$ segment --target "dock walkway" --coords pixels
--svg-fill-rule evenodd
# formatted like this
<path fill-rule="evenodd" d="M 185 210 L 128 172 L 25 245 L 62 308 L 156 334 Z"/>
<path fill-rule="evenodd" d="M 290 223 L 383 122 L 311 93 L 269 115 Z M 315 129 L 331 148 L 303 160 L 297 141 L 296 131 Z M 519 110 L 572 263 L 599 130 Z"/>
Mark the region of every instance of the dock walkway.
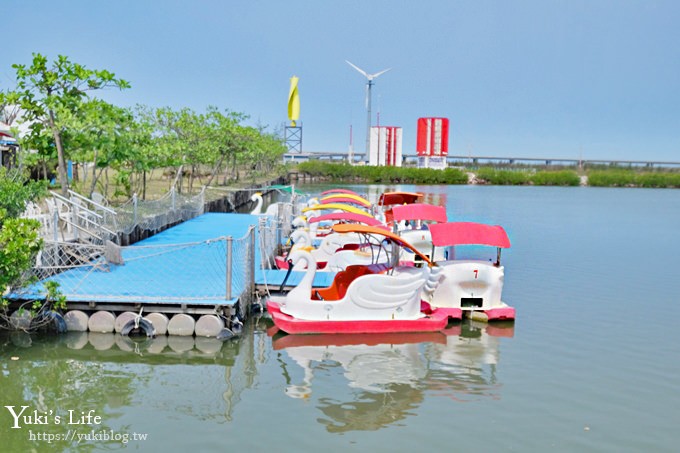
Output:
<path fill-rule="evenodd" d="M 59 282 L 59 290 L 66 296 L 69 306 L 78 302 L 87 303 L 91 307 L 102 304 L 147 304 L 178 305 L 185 312 L 189 306 L 200 306 L 209 307 L 234 305 L 247 287 L 244 276 L 248 244 L 248 234 L 251 227 L 257 229 L 259 216 L 229 213 L 208 213 L 187 221 L 132 245 L 119 248 L 123 264 L 111 264 L 103 257 L 98 261 L 63 271 L 34 284 L 20 294 L 21 299 L 31 300 L 44 298 L 42 284 L 48 280 Z M 227 288 L 227 237 L 233 237 L 231 286 Z M 259 249 L 255 247 L 255 262 L 259 263 Z"/>

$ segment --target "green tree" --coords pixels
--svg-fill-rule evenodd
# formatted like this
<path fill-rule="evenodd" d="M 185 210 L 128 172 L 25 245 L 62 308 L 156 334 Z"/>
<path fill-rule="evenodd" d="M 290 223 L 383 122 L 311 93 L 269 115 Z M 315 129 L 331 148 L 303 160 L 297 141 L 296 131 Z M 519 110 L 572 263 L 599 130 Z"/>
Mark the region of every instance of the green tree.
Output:
<path fill-rule="evenodd" d="M 272 174 L 276 167 L 280 166 L 282 161 L 282 157 L 287 151 L 283 138 L 275 133 L 268 133 L 265 126 L 260 126 L 256 129 L 251 127 L 252 144 L 249 148 L 248 153 L 245 157 L 251 162 L 255 163 L 254 171 L 260 175 L 265 175 Z"/>
<path fill-rule="evenodd" d="M 7 172 L 4 168 L 0 168 L 0 295 L 8 288 L 14 287 L 20 282 L 23 275 L 33 264 L 33 260 L 41 245 L 41 240 L 38 235 L 39 224 L 35 220 L 19 218 L 20 214 L 24 211 L 26 202 L 33 201 L 44 193 L 44 185 L 40 183 L 27 181 L 15 172 Z"/>
<path fill-rule="evenodd" d="M 116 170 L 127 179 L 133 171 L 142 172 L 148 170 L 145 152 L 151 140 L 151 131 L 146 125 L 138 123 L 132 110 L 118 107 L 99 99 L 91 99 L 83 102 L 77 116 L 67 112 L 62 117 L 69 130 L 65 141 L 71 151 L 71 156 L 75 161 L 92 163 L 91 176 L 88 182 L 88 176 L 85 172 L 80 190 L 91 197 L 103 172 L 110 167 Z M 128 188 L 131 182 L 126 179 L 123 184 Z"/>
<path fill-rule="evenodd" d="M 239 123 L 246 117 L 239 113 L 226 111 L 222 112 L 215 107 L 209 107 L 205 113 L 199 113 L 187 108 L 176 111 L 169 108 L 156 109 L 155 116 L 157 127 L 157 144 L 167 158 L 167 163 L 176 168 L 176 184 L 180 191 L 182 187 L 182 178 L 185 172 L 189 174 L 189 192 L 193 187 L 194 179 L 201 164 L 212 168 L 209 181 L 212 181 L 224 162 L 231 162 L 236 166 L 236 155 L 246 147 L 249 137 Z"/>
<path fill-rule="evenodd" d="M 21 160 L 24 167 L 33 169 L 35 177 L 42 177 L 44 179 L 51 180 L 57 165 L 57 154 L 52 133 L 41 123 L 33 123 L 30 134 L 18 137 L 21 153 Z M 26 152 L 26 150 L 31 150 L 31 152 Z"/>
<path fill-rule="evenodd" d="M 90 70 L 80 64 L 71 62 L 66 56 L 59 55 L 55 61 L 49 64 L 47 57 L 35 52 L 30 66 L 18 64 L 12 65 L 16 72 L 17 84 L 16 89 L 0 94 L 0 104 L 19 104 L 23 112 L 22 121 L 30 123 L 40 123 L 51 133 L 57 156 L 59 178 L 62 194 L 66 195 L 68 188 L 66 169 L 66 160 L 69 155 L 64 145 L 65 122 L 61 119 L 70 115 L 77 115 L 90 92 L 112 86 L 121 89 L 130 88 L 129 83 L 122 79 L 117 79 L 114 74 L 106 70 Z M 41 134 L 45 131 L 39 130 Z"/>
<path fill-rule="evenodd" d="M 198 146 L 201 141 L 201 133 L 199 129 L 199 121 L 196 114 L 193 110 L 186 108 L 176 111 L 167 107 L 157 109 L 154 114 L 155 121 L 157 128 L 157 145 L 166 157 L 168 166 L 174 167 L 176 172 L 175 184 L 181 192 L 184 167 L 187 163 L 191 164 L 199 152 Z"/>
<path fill-rule="evenodd" d="M 0 121 L 5 123 L 11 127 L 18 116 L 20 111 L 20 107 L 14 103 L 12 98 L 7 97 L 0 100 Z"/>

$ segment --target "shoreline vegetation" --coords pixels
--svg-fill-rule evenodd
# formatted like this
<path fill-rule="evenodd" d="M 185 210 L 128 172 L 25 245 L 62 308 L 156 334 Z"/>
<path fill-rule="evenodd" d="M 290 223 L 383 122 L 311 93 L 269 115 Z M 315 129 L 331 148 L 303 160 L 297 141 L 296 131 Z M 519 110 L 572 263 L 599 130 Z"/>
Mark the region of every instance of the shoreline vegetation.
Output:
<path fill-rule="evenodd" d="M 297 164 L 297 172 L 311 178 L 327 180 L 335 182 L 366 183 L 447 184 L 516 185 L 557 186 L 625 187 L 632 188 L 680 188 L 680 171 L 637 169 L 606 168 L 586 169 L 566 168 L 550 169 L 530 167 L 508 168 L 497 168 L 489 166 L 481 166 L 473 168 L 450 167 L 442 170 L 408 167 L 379 167 L 317 161 L 308 161 Z"/>

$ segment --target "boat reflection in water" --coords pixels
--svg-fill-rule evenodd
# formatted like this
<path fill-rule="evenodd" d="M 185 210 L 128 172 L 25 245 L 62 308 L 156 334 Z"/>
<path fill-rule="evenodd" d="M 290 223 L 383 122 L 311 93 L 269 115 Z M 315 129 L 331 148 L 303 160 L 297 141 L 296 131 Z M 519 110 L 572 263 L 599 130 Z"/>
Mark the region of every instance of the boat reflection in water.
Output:
<path fill-rule="evenodd" d="M 329 432 L 342 432 L 358 430 L 378 430 L 414 414 L 417 407 L 428 397 L 447 397 L 455 401 L 469 401 L 480 398 L 500 398 L 500 384 L 497 380 L 496 369 L 499 359 L 501 338 L 514 336 L 514 323 L 489 325 L 472 321 L 465 321 L 440 332 L 380 334 L 299 335 L 286 335 L 273 328 L 269 330 L 274 350 L 283 350 L 302 371 L 302 378 L 294 379 L 300 374 L 284 367 L 285 393 L 292 398 L 316 399 L 318 408 L 326 417 L 319 420 Z M 346 386 L 333 384 L 339 375 L 347 382 Z"/>
<path fill-rule="evenodd" d="M 425 355 L 429 361 L 428 379 L 426 383 L 428 390 L 434 391 L 436 395 L 446 396 L 455 401 L 464 402 L 484 398 L 500 399 L 500 385 L 497 379 L 496 371 L 500 356 L 500 346 L 501 338 L 514 336 L 514 322 L 498 322 L 491 324 L 477 322 L 469 320 L 458 326 L 458 333 L 454 335 L 447 335 L 445 344 L 436 344 L 432 343 L 425 346 Z"/>

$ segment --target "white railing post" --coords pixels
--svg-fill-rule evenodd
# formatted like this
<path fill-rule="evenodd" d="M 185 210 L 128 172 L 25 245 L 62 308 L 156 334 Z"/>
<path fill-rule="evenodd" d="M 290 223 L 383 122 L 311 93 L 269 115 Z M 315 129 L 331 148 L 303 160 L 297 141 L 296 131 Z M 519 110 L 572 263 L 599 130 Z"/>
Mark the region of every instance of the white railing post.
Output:
<path fill-rule="evenodd" d="M 55 209 L 53 213 L 53 237 L 56 243 L 59 239 L 58 233 L 59 231 L 59 225 L 58 227 L 59 217 L 58 208 L 56 208 L 56 201 L 55 203 Z"/>
<path fill-rule="evenodd" d="M 74 227 L 73 228 L 74 238 L 77 240 L 79 237 L 80 218 L 79 211 L 79 207 L 77 203 L 75 203 L 71 200 L 68 201 L 72 204 L 71 205 L 73 210 L 70 221 L 72 222 Z"/>
<path fill-rule="evenodd" d="M 233 242 L 233 238 L 230 236 L 226 238 L 226 300 L 230 300 L 232 297 L 232 270 Z"/>
<path fill-rule="evenodd" d="M 205 211 L 205 194 L 206 186 L 203 186 L 200 193 L 200 204 L 199 215 L 204 213 Z"/>
<path fill-rule="evenodd" d="M 249 234 L 250 238 L 249 243 L 250 250 L 249 251 L 249 268 L 250 274 L 248 284 L 246 289 L 248 292 L 247 297 L 248 309 L 250 308 L 250 302 L 255 289 L 255 267 L 256 245 L 255 238 L 256 236 L 255 231 L 255 227 L 251 226 L 249 230 Z M 248 314 L 249 310 L 245 312 Z"/>
<path fill-rule="evenodd" d="M 259 240 L 261 257 L 260 258 L 260 268 L 265 270 L 265 262 L 267 263 L 266 266 L 269 270 L 270 266 L 270 259 L 268 247 L 266 247 L 266 240 L 267 236 L 265 230 L 267 220 L 265 217 L 261 217 L 258 221 L 258 228 Z"/>
<path fill-rule="evenodd" d="M 136 227 L 138 217 L 137 206 L 138 202 L 136 193 L 134 193 L 133 196 L 133 223 Z"/>

